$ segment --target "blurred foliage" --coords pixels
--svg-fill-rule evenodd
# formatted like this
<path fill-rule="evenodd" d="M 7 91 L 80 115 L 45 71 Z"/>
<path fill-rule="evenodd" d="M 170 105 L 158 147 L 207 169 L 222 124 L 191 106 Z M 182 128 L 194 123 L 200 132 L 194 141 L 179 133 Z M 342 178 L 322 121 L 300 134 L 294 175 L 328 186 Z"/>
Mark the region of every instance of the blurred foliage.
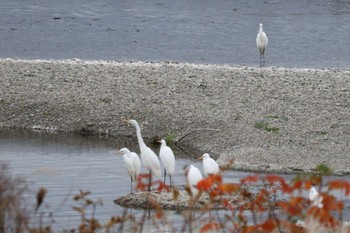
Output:
<path fill-rule="evenodd" d="M 82 217 L 76 228 L 62 230 L 66 232 L 94 233 L 99 232 L 146 232 L 144 223 L 150 219 L 153 228 L 161 232 L 198 232 L 202 233 L 209 232 L 241 232 L 245 233 L 260 232 L 350 232 L 349 228 L 343 224 L 344 203 L 333 195 L 334 191 L 341 192 L 346 196 L 350 196 L 350 183 L 344 179 L 335 179 L 323 184 L 323 176 L 331 174 L 331 170 L 326 165 L 318 165 L 312 174 L 299 175 L 287 182 L 283 176 L 268 174 L 254 174 L 246 176 L 237 183 L 225 183 L 223 177 L 225 171 L 202 179 L 196 184 L 199 192 L 196 196 L 192 196 L 189 187 L 185 188 L 190 196 L 187 209 L 177 212 L 183 219 L 182 223 L 172 221 L 163 209 L 154 193 L 165 192 L 172 192 L 173 201 L 178 201 L 182 196 L 177 188 L 171 188 L 159 180 L 152 182 L 153 192 L 147 192 L 149 178 L 147 174 L 139 174 L 137 187 L 138 191 L 145 192 L 150 211 L 145 211 L 143 215 L 134 216 L 126 210 L 121 216 L 113 216 L 106 222 L 101 222 L 96 215 L 96 208 L 103 205 L 102 200 L 94 200 L 90 198 L 91 192 L 80 190 L 73 198 L 76 204 L 72 208 Z M 43 224 L 44 219 L 49 217 L 41 207 L 44 202 L 48 190 L 41 188 L 37 191 L 35 210 L 27 212 L 24 208 L 23 195 L 26 188 L 24 180 L 20 178 L 11 178 L 7 164 L 1 164 L 0 177 L 0 232 L 11 232 L 50 233 L 54 231 L 50 225 Z M 323 205 L 315 205 L 304 192 L 313 187 L 318 187 L 318 196 Z M 218 203 L 227 208 L 225 214 L 218 214 L 211 211 L 211 207 Z M 193 209 L 194 203 L 204 202 L 202 209 Z M 39 219 L 39 224 L 29 223 L 32 218 Z M 209 201 L 203 202 L 202 197 L 209 196 Z M 237 198 L 234 204 L 230 201 L 233 195 Z"/>

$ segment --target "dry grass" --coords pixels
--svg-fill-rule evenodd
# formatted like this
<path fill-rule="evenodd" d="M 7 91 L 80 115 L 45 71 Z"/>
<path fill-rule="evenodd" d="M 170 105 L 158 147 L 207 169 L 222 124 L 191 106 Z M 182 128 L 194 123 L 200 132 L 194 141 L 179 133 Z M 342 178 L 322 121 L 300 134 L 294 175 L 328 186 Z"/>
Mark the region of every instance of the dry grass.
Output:
<path fill-rule="evenodd" d="M 10 175 L 9 168 L 8 164 L 0 162 L 0 232 L 22 232 L 27 224 L 28 222 L 28 218 L 27 213 L 24 207 L 24 203 L 23 194 L 27 188 L 26 183 L 24 179 L 20 177 L 13 177 Z"/>

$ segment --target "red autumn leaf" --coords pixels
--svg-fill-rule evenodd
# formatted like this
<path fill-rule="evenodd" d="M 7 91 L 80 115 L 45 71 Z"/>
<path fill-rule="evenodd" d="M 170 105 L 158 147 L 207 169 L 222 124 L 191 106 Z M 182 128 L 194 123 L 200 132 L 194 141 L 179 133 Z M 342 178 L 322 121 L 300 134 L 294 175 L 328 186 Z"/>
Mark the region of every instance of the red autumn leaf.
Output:
<path fill-rule="evenodd" d="M 313 185 L 311 181 L 307 180 L 306 182 L 305 180 L 305 186 L 304 184 L 305 189 L 309 190 L 312 186 Z"/>
<path fill-rule="evenodd" d="M 293 189 L 296 190 L 303 188 L 302 187 L 303 182 L 300 180 L 298 180 L 294 182 L 292 186 Z"/>
<path fill-rule="evenodd" d="M 217 230 L 221 228 L 220 224 L 214 221 L 210 222 L 201 227 L 200 232 L 200 233 L 204 233 L 209 231 L 213 231 Z"/>
<path fill-rule="evenodd" d="M 223 203 L 224 207 L 225 207 L 229 210 L 233 211 L 235 208 L 226 198 L 224 200 L 223 198 Z"/>
<path fill-rule="evenodd" d="M 241 187 L 240 184 L 226 183 L 228 184 L 222 184 L 217 188 L 223 192 L 230 193 L 232 193 L 238 191 L 240 188 Z"/>
<path fill-rule="evenodd" d="M 283 193 L 292 193 L 295 189 L 295 188 L 290 186 L 286 183 L 282 183 L 281 185 L 281 189 Z"/>
<path fill-rule="evenodd" d="M 156 218 L 159 219 L 163 218 L 164 215 L 162 211 L 158 211 L 156 214 Z"/>
<path fill-rule="evenodd" d="M 276 207 L 278 207 L 278 208 L 286 210 L 289 206 L 289 202 L 283 201 L 277 201 L 276 203 Z"/>
<path fill-rule="evenodd" d="M 212 186 L 213 185 L 213 181 L 210 177 L 206 177 L 208 178 L 205 178 L 201 180 L 197 183 L 197 188 L 200 190 L 205 191 L 209 190 Z"/>
<path fill-rule="evenodd" d="M 150 177 L 149 173 L 141 173 L 137 178 L 137 182 L 136 189 L 142 191 L 146 190 L 148 187 L 148 185 L 149 175 Z M 143 181 L 144 179 L 145 181 L 145 182 Z"/>
<path fill-rule="evenodd" d="M 313 176 L 309 177 L 309 181 L 311 184 L 312 185 L 317 185 L 321 183 L 322 181 L 322 177 L 318 175 L 311 175 Z"/>
<path fill-rule="evenodd" d="M 287 209 L 286 210 L 286 214 L 287 212 L 288 216 L 298 216 L 302 214 L 304 210 L 304 208 L 300 205 L 289 205 Z"/>
<path fill-rule="evenodd" d="M 289 203 L 290 202 L 284 201 L 279 201 L 275 203 L 275 206 L 280 209 L 284 211 L 288 216 L 297 216 L 301 214 L 303 210 L 303 207 L 300 205 L 294 205 L 294 206 Z"/>
<path fill-rule="evenodd" d="M 160 181 L 156 182 L 160 184 L 159 185 L 157 189 L 158 192 L 162 192 L 164 189 L 166 192 L 170 192 L 171 191 L 169 187 L 169 186 L 164 183 Z"/>
<path fill-rule="evenodd" d="M 242 229 L 242 233 L 251 233 L 256 232 L 256 226 L 246 226 Z"/>
<path fill-rule="evenodd" d="M 344 207 L 344 203 L 340 201 L 339 201 L 336 206 L 336 209 L 340 215 L 343 211 Z"/>
<path fill-rule="evenodd" d="M 265 178 L 266 181 L 271 184 L 278 183 L 285 183 L 285 179 L 283 177 L 275 175 L 266 175 Z"/>
<path fill-rule="evenodd" d="M 258 182 L 259 178 L 258 175 L 249 175 L 241 179 L 241 183 L 245 184 L 246 183 L 254 183 Z"/>
<path fill-rule="evenodd" d="M 289 232 L 296 233 L 304 233 L 308 232 L 305 230 L 307 229 L 302 226 L 300 226 L 296 224 L 288 222 L 288 223 L 284 225 L 286 225 L 285 228 L 289 228 L 290 229 Z"/>
<path fill-rule="evenodd" d="M 348 181 L 344 180 L 333 180 L 328 183 L 328 187 L 330 190 L 339 189 L 344 189 L 345 193 L 346 196 L 350 195 L 350 183 Z"/>
<path fill-rule="evenodd" d="M 141 179 L 149 179 L 150 175 L 149 173 L 140 173 L 138 177 L 137 178 L 139 182 L 143 180 Z"/>
<path fill-rule="evenodd" d="M 303 197 L 297 196 L 295 197 L 291 197 L 290 200 L 290 204 L 293 205 L 297 205 L 302 203 L 305 199 Z"/>
<path fill-rule="evenodd" d="M 145 190 L 148 188 L 148 184 L 146 184 L 142 182 L 138 182 L 136 186 L 136 190 L 144 191 Z"/>
<path fill-rule="evenodd" d="M 211 175 L 210 177 L 214 183 L 221 184 L 222 182 L 222 175 L 220 174 L 213 174 L 215 175 Z"/>
<path fill-rule="evenodd" d="M 268 190 L 262 189 L 258 194 L 255 199 L 255 204 L 259 205 L 263 205 L 267 200 L 267 196 L 269 195 L 267 191 Z"/>
<path fill-rule="evenodd" d="M 263 231 L 268 232 L 272 232 L 275 228 L 276 230 L 276 224 L 274 219 L 267 219 L 266 221 L 260 224 L 259 225 L 259 229 L 260 227 Z"/>
<path fill-rule="evenodd" d="M 216 196 L 220 195 L 223 193 L 217 189 L 212 189 L 214 190 L 211 190 L 209 194 L 212 201 L 213 200 L 214 200 Z"/>

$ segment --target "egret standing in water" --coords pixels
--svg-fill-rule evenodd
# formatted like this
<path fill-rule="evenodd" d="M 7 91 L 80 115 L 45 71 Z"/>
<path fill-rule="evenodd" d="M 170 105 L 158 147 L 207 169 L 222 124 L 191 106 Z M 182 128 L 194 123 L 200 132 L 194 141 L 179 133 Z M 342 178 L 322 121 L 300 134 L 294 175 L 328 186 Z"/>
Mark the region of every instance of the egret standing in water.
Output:
<path fill-rule="evenodd" d="M 170 183 L 171 188 L 172 186 L 172 178 L 175 172 L 175 159 L 174 154 L 171 148 L 167 146 L 165 140 L 162 140 L 160 141 L 161 145 L 160 151 L 159 153 L 159 157 L 161 161 L 164 168 L 164 184 L 166 181 L 166 175 L 168 172 Z"/>
<path fill-rule="evenodd" d="M 126 148 L 123 148 L 119 151 L 123 154 L 123 158 L 126 165 L 127 170 L 131 180 L 131 195 L 133 192 L 133 181 L 137 180 L 138 176 L 140 172 L 141 166 L 141 162 L 139 156 L 134 152 L 130 152 L 130 150 Z"/>
<path fill-rule="evenodd" d="M 264 54 L 266 48 L 268 44 L 268 39 L 265 32 L 263 30 L 263 24 L 261 23 L 260 22 L 259 31 L 257 35 L 256 40 L 257 47 L 260 53 L 260 67 L 264 66 L 265 65 Z"/>
<path fill-rule="evenodd" d="M 201 173 L 200 173 L 199 169 L 191 164 L 186 169 L 187 177 L 187 181 L 193 196 L 196 196 L 198 192 L 197 185 L 199 181 L 203 178 Z"/>
<path fill-rule="evenodd" d="M 219 173 L 220 171 L 219 167 L 217 163 L 214 159 L 210 158 L 210 155 L 206 153 L 202 155 L 203 163 L 203 169 L 206 176 L 207 176 Z"/>
<path fill-rule="evenodd" d="M 131 124 L 135 126 L 136 130 L 137 137 L 140 149 L 141 154 L 141 158 L 143 166 L 149 171 L 149 181 L 148 192 L 149 190 L 150 192 L 151 188 L 152 175 L 159 176 L 161 176 L 161 169 L 160 162 L 156 154 L 148 147 L 147 147 L 142 138 L 141 134 L 141 130 L 136 120 L 129 120 L 128 122 Z"/>

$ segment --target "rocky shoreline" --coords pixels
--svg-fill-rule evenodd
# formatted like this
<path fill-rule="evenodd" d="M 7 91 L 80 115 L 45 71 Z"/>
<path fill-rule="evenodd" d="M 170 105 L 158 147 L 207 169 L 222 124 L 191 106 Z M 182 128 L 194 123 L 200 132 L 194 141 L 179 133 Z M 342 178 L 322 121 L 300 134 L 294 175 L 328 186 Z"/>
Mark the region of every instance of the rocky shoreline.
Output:
<path fill-rule="evenodd" d="M 233 159 L 232 168 L 241 170 L 292 173 L 302 171 L 309 171 L 322 162 L 332 168 L 335 174 L 342 175 L 350 173 L 350 69 L 302 69 L 235 67 L 226 65 L 203 65 L 163 62 L 156 63 L 66 60 L 57 61 L 0 59 L 0 128 L 19 128 L 55 131 L 103 134 L 115 137 L 135 137 L 133 128 L 124 123 L 123 119 L 135 118 L 141 126 L 143 136 L 150 139 L 154 137 L 170 137 L 180 145 L 192 148 L 199 153 L 208 152 L 222 165 Z"/>

